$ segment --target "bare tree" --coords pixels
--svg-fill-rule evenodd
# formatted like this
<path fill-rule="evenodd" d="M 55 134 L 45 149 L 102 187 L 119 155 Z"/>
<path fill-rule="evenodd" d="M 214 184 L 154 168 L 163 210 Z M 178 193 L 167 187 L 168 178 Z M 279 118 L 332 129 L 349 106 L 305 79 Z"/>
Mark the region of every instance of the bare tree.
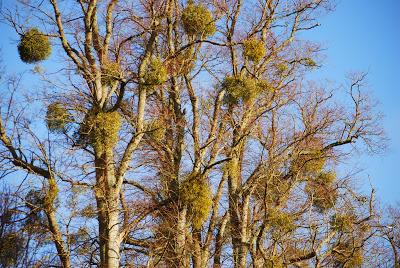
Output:
<path fill-rule="evenodd" d="M 3 18 L 20 36 L 18 50 L 24 63 L 37 63 L 48 58 L 52 50 L 59 54 L 51 59 L 54 64 L 46 69 L 37 64 L 33 69 L 35 78 L 41 78 L 44 89 L 24 90 L 20 77 L 10 77 L 4 86 L 0 122 L 0 160 L 8 171 L 25 171 L 31 184 L 23 183 L 40 202 L 34 204 L 46 219 L 46 231 L 51 237 L 58 260 L 53 263 L 63 267 L 191 267 L 307 267 L 356 267 L 362 265 L 364 248 L 375 231 L 368 227 L 375 218 L 374 193 L 367 197 L 361 196 L 353 189 L 351 171 L 337 176 L 339 163 L 354 155 L 355 149 L 380 150 L 384 144 L 384 135 L 373 103 L 364 92 L 366 73 L 350 75 L 347 84 L 337 89 L 307 80 L 307 74 L 319 67 L 320 45 L 300 39 L 300 33 L 319 27 L 318 16 L 332 9 L 332 4 L 327 0 L 199 1 L 154 0 L 149 1 L 106 0 L 50 1 L 19 0 L 4 9 Z"/>

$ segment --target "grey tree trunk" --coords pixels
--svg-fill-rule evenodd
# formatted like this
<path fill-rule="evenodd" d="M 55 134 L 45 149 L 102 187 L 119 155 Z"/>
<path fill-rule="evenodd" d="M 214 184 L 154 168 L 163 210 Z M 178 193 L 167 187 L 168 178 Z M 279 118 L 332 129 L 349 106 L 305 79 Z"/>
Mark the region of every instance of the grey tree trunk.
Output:
<path fill-rule="evenodd" d="M 109 214 L 108 230 L 107 251 L 108 249 L 107 256 L 107 260 L 108 268 L 115 268 L 119 267 L 120 261 L 120 245 L 121 243 L 119 235 L 119 219 L 118 200 L 119 199 L 115 200 L 115 196 L 111 202 L 113 203 L 111 207 L 112 209 Z"/>
<path fill-rule="evenodd" d="M 176 263 L 176 267 L 180 267 L 185 268 L 190 266 L 189 261 L 189 257 L 186 251 L 186 233 L 187 227 L 186 229 L 187 219 L 187 209 L 185 206 L 180 212 L 178 216 L 177 228 L 176 245 L 176 249 L 175 247 L 177 259 Z"/>
<path fill-rule="evenodd" d="M 118 268 L 120 265 L 120 247 L 121 243 L 120 239 L 119 220 L 119 200 L 120 188 L 117 184 L 114 169 L 112 162 L 113 157 L 111 149 L 109 147 L 105 154 L 95 160 L 96 170 L 96 188 L 95 192 L 98 210 L 100 253 L 100 267 L 105 268 Z"/>

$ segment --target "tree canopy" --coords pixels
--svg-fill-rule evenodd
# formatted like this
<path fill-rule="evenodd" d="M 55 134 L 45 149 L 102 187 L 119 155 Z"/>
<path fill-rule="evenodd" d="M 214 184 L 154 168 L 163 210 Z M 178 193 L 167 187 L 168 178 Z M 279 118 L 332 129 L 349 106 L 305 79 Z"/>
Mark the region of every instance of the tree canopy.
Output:
<path fill-rule="evenodd" d="M 24 89 L 18 76 L 9 76 L 3 86 L 0 107 L 0 161 L 2 177 L 18 180 L 18 189 L 1 196 L 0 265 L 7 267 L 261 267 L 358 267 L 388 260 L 383 256 L 393 256 L 391 264 L 399 266 L 398 242 L 382 220 L 372 192 L 362 196 L 354 186 L 353 170 L 340 170 L 340 163 L 350 160 L 361 152 L 376 152 L 384 147 L 385 139 L 373 98 L 364 90 L 366 73 L 354 73 L 340 86 L 309 80 L 309 74 L 322 65 L 321 45 L 302 38 L 302 33 L 319 27 L 318 18 L 334 8 L 329 0 L 201 1 L 155 0 L 147 1 L 125 0 L 18 0 L 3 10 L 3 18 L 20 36 L 18 51 L 22 62 L 33 65 L 48 59 L 50 68 L 34 66 L 35 74 L 42 82 L 33 89 Z M 386 238 L 392 249 L 384 252 L 378 247 L 382 238 Z"/>

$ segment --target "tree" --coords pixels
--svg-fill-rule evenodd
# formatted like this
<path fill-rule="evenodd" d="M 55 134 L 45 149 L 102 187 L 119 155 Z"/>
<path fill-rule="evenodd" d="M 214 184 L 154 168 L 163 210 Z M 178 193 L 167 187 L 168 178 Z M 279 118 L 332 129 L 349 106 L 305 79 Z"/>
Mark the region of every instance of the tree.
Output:
<path fill-rule="evenodd" d="M 43 255 L 43 251 L 49 244 L 49 234 L 47 230 L 47 225 L 42 214 L 37 208 L 37 203 L 40 192 L 32 190 L 25 196 L 20 196 L 17 192 L 13 192 L 8 188 L 3 185 L 0 194 L 0 267 L 4 268 L 13 267 L 32 267 L 49 266 L 55 260 L 50 258 L 46 259 Z"/>
<path fill-rule="evenodd" d="M 62 56 L 49 71 L 37 66 L 33 69 L 46 87 L 43 92 L 24 92 L 15 78 L 8 83 L 8 90 L 4 90 L 0 123 L 1 159 L 6 169 L 25 171 L 42 195 L 36 207 L 44 214 L 60 266 L 68 267 L 97 265 L 101 267 L 137 266 L 196 267 L 220 266 L 245 267 L 327 266 L 356 267 L 361 265 L 364 246 L 372 234 L 367 225 L 374 218 L 373 195 L 364 198 L 352 189 L 350 175 L 338 176 L 335 171 L 339 161 L 354 156 L 354 148 L 378 149 L 382 147 L 383 133 L 369 96 L 363 93 L 365 73 L 351 75 L 346 92 L 337 92 L 324 85 L 307 82 L 307 74 L 318 66 L 320 46 L 300 39 L 300 33 L 318 27 L 317 16 L 332 7 L 328 0 L 264 1 L 184 1 L 166 0 L 142 1 L 108 0 L 49 1 L 21 0 L 2 15 L 21 37 L 18 48 L 21 60 L 34 64 L 47 59 L 52 50 Z M 48 132 L 38 130 L 37 124 L 47 126 Z"/>
<path fill-rule="evenodd" d="M 378 254 L 374 254 L 381 258 L 383 263 L 387 266 L 395 267 L 395 268 L 399 267 L 400 263 L 399 251 L 400 247 L 399 218 L 400 220 L 399 207 L 397 203 L 397 206 L 390 206 L 388 207 L 380 213 L 379 221 L 375 224 L 376 230 L 376 240 L 381 243 L 379 244 L 380 250 L 376 250 L 380 253 Z"/>

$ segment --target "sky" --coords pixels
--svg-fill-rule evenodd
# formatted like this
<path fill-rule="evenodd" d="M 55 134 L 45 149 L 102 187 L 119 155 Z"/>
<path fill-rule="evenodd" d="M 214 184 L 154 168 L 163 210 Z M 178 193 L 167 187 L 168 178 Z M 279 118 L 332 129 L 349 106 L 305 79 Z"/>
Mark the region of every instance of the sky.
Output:
<path fill-rule="evenodd" d="M 365 189 L 371 185 L 376 189 L 378 198 L 385 203 L 394 204 L 400 200 L 400 174 L 397 168 L 400 164 L 400 88 L 399 84 L 400 72 L 400 18 L 399 14 L 400 6 L 400 1 L 396 0 L 344 0 L 336 2 L 336 8 L 333 12 L 320 19 L 321 27 L 308 34 L 309 38 L 321 42 L 326 49 L 323 53 L 326 57 L 323 62 L 324 65 L 317 75 L 322 79 L 327 79 L 337 81 L 344 81 L 347 73 L 357 71 L 368 71 L 368 86 L 373 96 L 379 103 L 377 108 L 385 115 L 382 123 L 389 139 L 387 150 L 383 154 L 375 155 L 363 155 L 354 160 L 355 164 L 364 171 L 357 175 L 363 183 Z"/>
<path fill-rule="evenodd" d="M 400 199 L 400 175 L 397 168 L 400 163 L 400 95 L 399 81 L 400 75 L 400 19 L 398 13 L 400 9 L 400 0 L 337 0 L 334 12 L 323 16 L 320 20 L 321 26 L 307 34 L 307 38 L 320 42 L 327 49 L 323 52 L 326 57 L 323 62 L 324 66 L 317 72 L 317 79 L 327 79 L 335 81 L 343 81 L 348 73 L 354 71 L 367 71 L 370 90 L 375 99 L 379 101 L 378 109 L 386 116 L 382 123 L 389 139 L 388 149 L 385 153 L 377 155 L 363 155 L 354 160 L 355 164 L 363 170 L 358 176 L 364 185 L 364 191 L 371 185 L 377 190 L 377 197 L 386 204 L 393 204 Z M 16 45 L 18 37 L 7 25 L 0 24 L 0 45 L 3 60 L 8 72 L 28 70 L 26 66 L 19 60 Z M 3 5 L 10 2 L 6 0 Z"/>

